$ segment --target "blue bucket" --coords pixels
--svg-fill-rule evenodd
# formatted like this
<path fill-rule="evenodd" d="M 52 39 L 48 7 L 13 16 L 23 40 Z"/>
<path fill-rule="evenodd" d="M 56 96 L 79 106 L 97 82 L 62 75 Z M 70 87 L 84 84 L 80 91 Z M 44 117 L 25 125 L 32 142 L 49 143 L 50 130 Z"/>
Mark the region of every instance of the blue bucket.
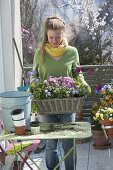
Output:
<path fill-rule="evenodd" d="M 0 93 L 0 106 L 2 110 L 2 112 L 1 112 L 3 117 L 4 127 L 5 131 L 8 132 L 13 131 L 14 129 L 12 118 L 11 113 L 10 115 L 11 111 L 12 111 L 19 108 L 22 108 L 24 111 L 26 123 L 26 128 L 29 129 L 30 129 L 30 120 L 31 104 L 31 98 L 32 94 L 28 92 L 22 91 L 6 91 L 8 92 Z"/>

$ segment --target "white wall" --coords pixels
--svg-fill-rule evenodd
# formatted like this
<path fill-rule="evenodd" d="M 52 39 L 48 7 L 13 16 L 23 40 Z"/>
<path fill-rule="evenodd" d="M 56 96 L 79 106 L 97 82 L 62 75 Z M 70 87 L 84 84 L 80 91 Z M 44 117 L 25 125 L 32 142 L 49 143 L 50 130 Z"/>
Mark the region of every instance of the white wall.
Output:
<path fill-rule="evenodd" d="M 11 14 L 11 10 L 10 1 L 8 0 L 2 0 L 0 1 L 1 5 L 0 3 L 1 17 L 1 21 L 2 37 L 2 44 L 3 60 L 4 77 L 4 90 L 6 91 L 15 89 L 14 88 L 14 58 L 13 54 L 12 37 L 12 25 Z"/>
<path fill-rule="evenodd" d="M 20 0 L 0 0 L 0 6 L 1 24 L 1 33 L 2 31 L 1 39 L 2 49 L 1 60 L 3 60 L 1 65 L 1 61 L 0 63 L 0 67 L 2 64 L 3 69 L 4 81 L 4 88 L 1 90 L 7 91 L 17 90 L 17 86 L 20 86 L 21 76 L 21 70 L 19 62 L 14 46 L 12 39 L 14 37 L 17 43 L 18 49 L 21 56 L 22 57 L 21 38 L 21 32 L 20 25 L 21 27 L 20 20 Z M 2 82 L 3 84 L 3 79 Z"/>
<path fill-rule="evenodd" d="M 11 2 L 11 7 L 12 17 L 13 33 L 13 37 L 15 40 L 17 45 L 18 51 L 22 62 L 23 64 L 22 48 L 21 32 L 21 25 L 20 10 L 20 0 L 10 0 Z M 18 86 L 20 86 L 22 78 L 22 71 L 19 60 L 16 49 L 14 45 L 14 44 L 13 42 L 14 61 L 15 69 L 14 67 L 15 71 L 15 88 L 16 90 Z"/>
<path fill-rule="evenodd" d="M 2 49 L 2 37 L 1 24 L 1 9 L 0 11 L 0 92 L 4 91 L 4 77 L 3 66 L 3 62 Z"/>

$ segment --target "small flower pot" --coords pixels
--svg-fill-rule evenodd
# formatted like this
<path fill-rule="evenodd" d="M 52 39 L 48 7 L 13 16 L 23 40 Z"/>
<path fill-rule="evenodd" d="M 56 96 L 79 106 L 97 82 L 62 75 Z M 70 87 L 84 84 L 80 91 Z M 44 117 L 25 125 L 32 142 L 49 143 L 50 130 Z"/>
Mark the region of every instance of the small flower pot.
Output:
<path fill-rule="evenodd" d="M 3 163 L 1 164 L 5 165 L 5 157 L 8 155 L 4 152 L 0 152 L 0 164 Z"/>
<path fill-rule="evenodd" d="M 77 121 L 82 120 L 83 120 L 83 112 L 77 112 L 76 115 L 76 119 Z"/>
<path fill-rule="evenodd" d="M 93 142 L 93 147 L 96 149 L 106 149 L 111 148 L 111 144 L 109 140 L 110 139 L 106 139 L 105 135 L 102 129 L 95 128 L 97 127 L 95 126 L 93 127 L 92 128 L 92 134 L 93 140 L 94 144 Z"/>
<path fill-rule="evenodd" d="M 31 132 L 32 134 L 36 134 L 40 133 L 40 126 L 38 122 L 33 121 L 33 122 L 30 123 L 31 128 Z"/>
<path fill-rule="evenodd" d="M 26 118 L 24 116 L 24 110 L 22 109 L 16 109 L 14 110 L 10 113 L 12 116 L 13 121 L 14 120 L 18 120 Z"/>
<path fill-rule="evenodd" d="M 111 121 L 106 119 L 104 120 L 100 120 L 101 125 L 104 125 L 105 130 L 108 137 L 113 137 L 113 121 Z"/>
<path fill-rule="evenodd" d="M 26 130 L 25 126 L 15 126 L 15 131 L 16 135 L 24 135 L 26 131 Z"/>
<path fill-rule="evenodd" d="M 23 119 L 17 120 L 13 120 L 14 126 L 18 127 L 21 126 L 25 126 L 25 118 Z"/>

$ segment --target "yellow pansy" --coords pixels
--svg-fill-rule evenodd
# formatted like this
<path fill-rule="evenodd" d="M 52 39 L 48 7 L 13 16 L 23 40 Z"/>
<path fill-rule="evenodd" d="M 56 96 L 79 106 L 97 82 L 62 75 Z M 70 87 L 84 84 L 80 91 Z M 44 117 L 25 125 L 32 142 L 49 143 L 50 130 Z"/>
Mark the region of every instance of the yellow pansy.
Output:
<path fill-rule="evenodd" d="M 103 114 L 100 113 L 100 118 L 103 119 Z"/>

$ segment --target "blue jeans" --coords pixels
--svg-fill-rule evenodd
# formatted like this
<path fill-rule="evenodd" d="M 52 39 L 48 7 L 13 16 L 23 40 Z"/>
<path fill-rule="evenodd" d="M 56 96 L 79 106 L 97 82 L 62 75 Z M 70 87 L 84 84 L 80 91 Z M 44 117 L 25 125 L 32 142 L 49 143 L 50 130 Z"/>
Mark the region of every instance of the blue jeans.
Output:
<path fill-rule="evenodd" d="M 57 151 L 57 147 L 58 139 L 53 139 L 51 140 L 47 140 L 46 147 L 46 165 L 48 169 L 49 170 L 53 170 L 55 166 L 59 163 L 59 160 Z M 42 115 L 42 120 L 43 122 L 47 122 L 51 123 L 53 122 L 57 123 L 62 122 L 60 123 L 69 122 L 75 122 L 75 114 L 73 113 L 71 114 L 67 114 L 51 115 Z M 74 170 L 73 156 L 73 152 L 71 152 L 71 153 L 65 160 L 65 170 Z M 64 154 L 66 154 L 73 145 L 73 139 L 62 139 L 62 147 L 64 151 Z M 75 162 L 75 167 L 76 165 L 76 159 L 74 160 Z M 56 169 L 59 170 L 60 170 L 60 166 L 59 168 Z M 76 154 L 76 150 L 75 148 L 75 152 Z M 74 157 L 77 158 L 77 156 Z"/>

